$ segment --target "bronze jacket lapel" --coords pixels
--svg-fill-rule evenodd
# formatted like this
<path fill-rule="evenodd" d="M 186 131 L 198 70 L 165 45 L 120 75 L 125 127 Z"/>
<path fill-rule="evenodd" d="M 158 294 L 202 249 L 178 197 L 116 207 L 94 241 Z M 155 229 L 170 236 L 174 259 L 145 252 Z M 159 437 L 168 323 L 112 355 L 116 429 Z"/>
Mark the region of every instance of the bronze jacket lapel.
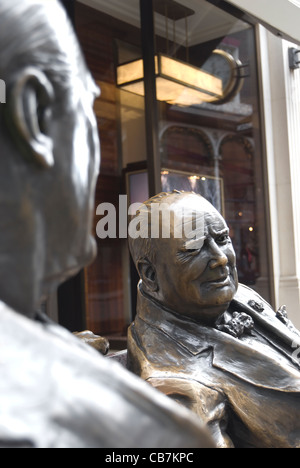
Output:
<path fill-rule="evenodd" d="M 207 349 L 213 349 L 213 366 L 229 373 L 240 379 L 259 387 L 286 392 L 300 392 L 300 372 L 289 360 L 270 345 L 261 343 L 253 337 L 250 341 L 244 342 L 222 332 L 209 327 L 205 327 L 191 321 L 185 320 L 170 311 L 163 309 L 141 293 L 139 293 L 138 304 L 138 317 L 153 327 L 161 331 L 174 341 L 174 348 L 178 344 L 189 352 L 191 360 Z"/>
<path fill-rule="evenodd" d="M 242 310 L 251 315 L 255 322 L 257 324 L 261 325 L 264 330 L 271 336 L 276 337 L 284 344 L 292 349 L 294 348 L 293 344 L 297 342 L 300 347 L 300 334 L 297 330 L 293 331 L 289 330 L 289 328 L 276 317 L 276 314 L 270 305 L 253 290 L 246 286 L 241 284 L 239 284 L 238 290 L 231 304 L 231 309 Z"/>

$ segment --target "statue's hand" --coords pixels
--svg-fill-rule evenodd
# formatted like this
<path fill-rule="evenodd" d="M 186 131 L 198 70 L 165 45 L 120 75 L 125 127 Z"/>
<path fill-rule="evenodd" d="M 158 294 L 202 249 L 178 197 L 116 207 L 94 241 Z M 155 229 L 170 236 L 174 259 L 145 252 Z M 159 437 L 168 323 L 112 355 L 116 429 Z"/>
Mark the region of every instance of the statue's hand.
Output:
<path fill-rule="evenodd" d="M 102 354 L 105 355 L 108 353 L 109 349 L 109 341 L 104 337 L 99 336 L 94 334 L 92 331 L 86 330 L 81 332 L 76 332 L 73 334 L 83 341 L 94 348 Z"/>

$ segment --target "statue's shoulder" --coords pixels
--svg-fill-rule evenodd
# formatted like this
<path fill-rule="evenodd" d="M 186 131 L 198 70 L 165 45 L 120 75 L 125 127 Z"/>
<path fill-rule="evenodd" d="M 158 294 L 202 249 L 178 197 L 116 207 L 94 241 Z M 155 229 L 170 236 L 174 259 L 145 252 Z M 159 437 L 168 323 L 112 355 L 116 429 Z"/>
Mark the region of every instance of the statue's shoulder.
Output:
<path fill-rule="evenodd" d="M 299 340 L 300 336 L 300 333 L 289 319 L 285 306 L 280 307 L 276 312 L 271 305 L 255 291 L 247 286 L 240 283 L 238 289 L 230 305 L 231 311 L 240 311 L 248 313 L 253 318 L 255 323 L 261 325 L 265 331 L 269 332 L 278 337 L 289 346 L 293 346 L 295 339 Z"/>
<path fill-rule="evenodd" d="M 239 283 L 238 289 L 236 293 L 232 302 L 232 306 L 236 305 L 243 306 L 247 309 L 250 307 L 256 311 L 256 312 L 260 313 L 264 312 L 269 314 L 274 317 L 276 314 L 273 308 L 261 295 L 251 288 L 243 284 Z"/>

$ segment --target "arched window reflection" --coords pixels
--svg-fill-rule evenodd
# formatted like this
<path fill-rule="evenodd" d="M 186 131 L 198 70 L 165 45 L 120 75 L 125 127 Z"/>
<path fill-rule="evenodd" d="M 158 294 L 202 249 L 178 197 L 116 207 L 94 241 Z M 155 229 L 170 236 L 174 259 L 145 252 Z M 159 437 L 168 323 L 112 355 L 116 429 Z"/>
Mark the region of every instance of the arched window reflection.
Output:
<path fill-rule="evenodd" d="M 222 142 L 220 148 L 221 161 L 220 161 L 221 171 L 224 181 L 226 219 L 230 227 L 232 240 L 237 254 L 237 264 L 240 281 L 246 284 L 255 284 L 256 280 L 260 275 L 259 266 L 259 260 L 258 225 L 256 217 L 255 177 L 254 154 L 254 149 L 249 139 L 242 136 L 232 134 L 225 137 Z"/>

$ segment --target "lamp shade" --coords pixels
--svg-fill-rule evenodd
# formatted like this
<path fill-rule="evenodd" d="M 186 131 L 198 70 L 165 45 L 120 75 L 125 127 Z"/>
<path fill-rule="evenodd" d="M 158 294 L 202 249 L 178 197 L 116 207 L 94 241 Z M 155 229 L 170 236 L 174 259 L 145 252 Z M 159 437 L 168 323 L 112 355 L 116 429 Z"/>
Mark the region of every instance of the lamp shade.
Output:
<path fill-rule="evenodd" d="M 157 94 L 157 99 L 172 104 L 186 106 L 216 101 L 222 97 L 223 93 L 223 87 L 221 79 L 205 71 L 186 63 L 162 54 L 155 55 L 155 67 Z M 139 59 L 131 62 L 120 65 L 117 70 L 117 86 L 123 89 L 139 95 L 144 96 L 144 79 L 143 60 Z"/>

